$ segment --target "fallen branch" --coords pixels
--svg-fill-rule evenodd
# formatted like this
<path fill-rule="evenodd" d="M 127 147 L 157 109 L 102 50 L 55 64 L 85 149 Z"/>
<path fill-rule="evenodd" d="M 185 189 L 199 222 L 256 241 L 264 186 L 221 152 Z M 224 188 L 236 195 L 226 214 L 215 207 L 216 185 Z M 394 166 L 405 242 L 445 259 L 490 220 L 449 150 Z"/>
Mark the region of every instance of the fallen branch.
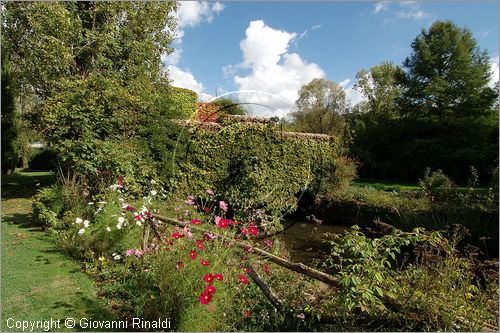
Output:
<path fill-rule="evenodd" d="M 250 264 L 248 264 L 244 266 L 247 268 L 248 272 L 249 275 L 263 293 L 278 311 L 282 309 L 282 303 L 279 299 L 270 288 L 260 277 L 258 274 Z"/>
<path fill-rule="evenodd" d="M 222 239 L 232 243 L 243 250 L 251 249 L 253 253 L 261 255 L 270 261 L 280 266 L 320 281 L 337 288 L 339 287 L 339 283 L 335 277 L 326 273 L 317 270 L 301 263 L 292 262 L 286 259 L 279 257 L 259 248 L 253 246 L 252 244 L 230 238 L 221 234 L 216 233 L 198 226 L 183 222 L 176 219 L 164 217 L 156 214 L 150 215 L 155 219 L 174 225 L 182 227 L 188 227 L 193 230 L 210 233 Z M 156 236 L 162 241 L 164 240 L 153 221 L 151 225 Z"/>

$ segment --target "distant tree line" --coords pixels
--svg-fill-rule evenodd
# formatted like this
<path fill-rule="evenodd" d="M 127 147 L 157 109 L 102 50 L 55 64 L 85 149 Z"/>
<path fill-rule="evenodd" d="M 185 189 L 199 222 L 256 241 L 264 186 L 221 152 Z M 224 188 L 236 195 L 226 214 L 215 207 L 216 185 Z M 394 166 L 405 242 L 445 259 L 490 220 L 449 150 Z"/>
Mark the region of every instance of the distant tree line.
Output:
<path fill-rule="evenodd" d="M 338 83 L 322 79 L 315 79 L 301 88 L 297 102 L 298 111 L 294 112 L 288 125 L 295 130 L 339 135 L 350 148 L 351 155 L 359 161 L 359 177 L 410 180 L 414 181 L 422 177 L 426 168 L 441 169 L 455 180 L 464 181 L 469 177 L 470 165 L 478 170 L 480 180 L 487 182 L 491 179 L 492 171 L 498 164 L 498 81 L 494 88 L 490 87 L 491 73 L 488 53 L 479 48 L 470 30 L 460 28 L 449 21 L 437 21 L 428 29 L 424 29 L 412 42 L 412 53 L 406 58 L 401 67 L 388 61 L 358 72 L 355 88 L 362 93 L 365 100 L 352 107 L 348 106 L 345 93 Z"/>

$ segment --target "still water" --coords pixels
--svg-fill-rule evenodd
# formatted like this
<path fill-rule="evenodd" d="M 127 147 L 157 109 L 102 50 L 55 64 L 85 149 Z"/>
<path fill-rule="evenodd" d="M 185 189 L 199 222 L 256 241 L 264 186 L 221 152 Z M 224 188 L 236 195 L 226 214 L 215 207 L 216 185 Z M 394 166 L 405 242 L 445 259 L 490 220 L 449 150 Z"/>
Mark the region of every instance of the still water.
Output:
<path fill-rule="evenodd" d="M 327 240 L 331 240 L 331 234 L 338 234 L 350 228 L 345 226 L 326 224 L 317 225 L 310 222 L 298 221 L 288 229 L 278 236 L 286 244 L 289 250 L 291 259 L 292 261 L 301 262 L 305 264 L 310 264 L 315 258 L 320 260 L 323 258 L 330 252 L 330 246 Z M 284 224 L 285 228 L 291 225 L 294 221 L 290 221 Z"/>

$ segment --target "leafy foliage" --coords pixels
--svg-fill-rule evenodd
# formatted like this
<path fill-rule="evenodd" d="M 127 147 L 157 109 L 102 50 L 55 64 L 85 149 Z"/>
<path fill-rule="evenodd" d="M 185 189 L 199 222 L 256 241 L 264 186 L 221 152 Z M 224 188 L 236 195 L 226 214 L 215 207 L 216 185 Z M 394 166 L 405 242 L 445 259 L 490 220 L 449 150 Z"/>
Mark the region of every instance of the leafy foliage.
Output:
<path fill-rule="evenodd" d="M 219 199 L 235 203 L 234 211 L 247 216 L 257 213 L 267 215 L 274 219 L 296 208 L 297 198 L 303 190 L 315 194 L 344 187 L 354 175 L 344 167 L 352 162 L 342 157 L 344 151 L 336 142 L 324 142 L 306 139 L 283 138 L 277 126 L 270 124 L 246 124 L 236 123 L 228 124 L 219 132 L 195 129 L 190 142 L 184 164 L 185 188 L 201 193 L 206 189 L 213 189 Z M 266 221 L 261 222 L 267 226 Z"/>

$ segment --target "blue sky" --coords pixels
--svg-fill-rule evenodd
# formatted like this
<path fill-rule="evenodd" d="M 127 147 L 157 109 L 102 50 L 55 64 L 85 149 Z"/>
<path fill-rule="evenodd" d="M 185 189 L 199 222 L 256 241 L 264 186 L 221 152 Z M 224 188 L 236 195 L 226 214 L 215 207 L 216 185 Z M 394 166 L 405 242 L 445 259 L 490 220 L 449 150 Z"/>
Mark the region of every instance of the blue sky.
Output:
<path fill-rule="evenodd" d="M 357 71 L 387 60 L 400 64 L 411 51 L 411 42 L 423 28 L 427 28 L 436 20 L 451 20 L 460 26 L 466 26 L 472 31 L 481 49 L 487 49 L 492 60 L 492 69 L 498 77 L 499 31 L 499 6 L 497 1 L 453 2 L 405 2 L 360 2 L 182 2 L 178 15 L 179 22 L 178 38 L 174 44 L 177 50 L 175 54 L 168 57 L 166 62 L 174 85 L 183 86 L 197 91 L 201 97 L 207 99 L 216 94 L 241 89 L 264 90 L 288 101 L 293 104 L 298 88 L 315 77 L 321 77 L 341 83 L 353 105 L 362 98 L 352 87 Z M 261 102 L 271 102 L 256 95 L 248 98 Z M 284 104 L 277 102 L 275 108 L 283 108 Z"/>

